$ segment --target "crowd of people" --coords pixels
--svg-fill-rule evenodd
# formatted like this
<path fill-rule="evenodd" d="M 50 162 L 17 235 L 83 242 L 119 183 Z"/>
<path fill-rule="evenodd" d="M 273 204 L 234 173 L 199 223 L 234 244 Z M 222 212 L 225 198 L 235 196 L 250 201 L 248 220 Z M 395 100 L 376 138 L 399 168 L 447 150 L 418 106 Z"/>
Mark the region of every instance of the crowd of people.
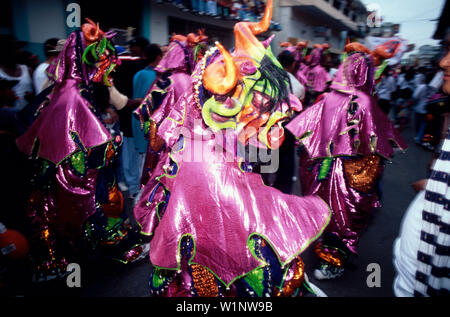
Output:
<path fill-rule="evenodd" d="M 439 119 L 445 107 L 440 110 L 434 104 L 444 101 L 446 97 L 441 91 L 441 86 L 443 73 L 436 64 L 425 67 L 400 66 L 388 67 L 384 70 L 385 75 L 377 87 L 377 92 L 380 106 L 383 110 L 395 123 L 396 127 L 401 129 L 410 125 L 414 126 L 415 130 L 414 142 L 428 150 L 434 151 L 439 143 Z"/>
<path fill-rule="evenodd" d="M 219 43 L 209 43 L 206 29 L 185 35 L 174 34 L 166 48 L 137 36 L 126 47 L 114 46 L 114 33 L 102 31 L 98 24 L 90 20 L 66 39 L 50 38 L 44 45 L 46 60 L 39 65 L 35 56 L 22 52 L 23 44 L 10 37 L 2 39 L 9 43 L 0 52 L 0 84 L 1 98 L 0 121 L 3 177 L 1 193 L 5 208 L 0 215 L 0 237 L 8 232 L 19 232 L 25 239 L 21 246 L 30 257 L 33 281 L 38 282 L 65 277 L 68 263 L 77 262 L 82 254 L 96 254 L 127 265 L 149 256 L 152 266 L 149 286 L 152 296 L 278 296 L 325 295 L 306 277 L 301 253 L 312 244 L 320 263 L 314 272 L 315 279 L 334 279 L 343 276 L 348 258 L 357 253 L 359 239 L 375 209 L 381 207 L 380 183 L 386 161 L 393 158 L 396 147 L 403 150 L 408 147 L 400 132 L 414 119 L 416 143 L 430 150 L 438 150 L 447 130 L 449 52 L 434 69 L 386 66 L 392 52 L 382 45 L 372 50 L 357 42 L 348 43 L 339 62 L 331 56 L 328 43 L 281 43 L 281 53 L 275 57 L 270 46 L 273 36 L 261 42 L 256 36 L 268 30 L 271 24 L 272 0 L 264 8 L 261 1 L 170 1 L 176 6 L 203 14 L 236 18 L 234 50 L 230 52 Z M 410 285 L 417 266 L 402 263 L 403 237 L 396 246 L 396 268 L 402 268 L 396 283 L 398 296 L 448 294 L 449 284 L 439 274 L 420 272 L 424 276 L 438 276 L 431 284 L 423 279 L 421 288 Z M 431 177 L 435 181 L 443 180 L 448 173 L 447 137 Z M 427 264 L 448 271 L 448 237 L 439 241 L 439 264 L 432 263 L 433 252 L 428 253 Z M 436 185 L 423 181 L 419 187 L 421 200 L 433 199 Z M 434 224 L 449 226 L 435 208 L 418 206 L 426 209 Z M 137 227 L 133 226 L 124 208 L 124 193 L 131 199 Z M 10 248 L 16 242 L 1 245 L 4 264 L 17 260 Z M 423 240 L 422 236 L 403 227 L 401 235 Z M 301 196 L 294 194 L 293 185 L 296 178 L 301 182 Z M 448 201 L 448 191 L 441 186 L 438 193 Z M 424 261 L 409 253 L 408 261 Z M 428 227 L 428 235 L 436 237 L 440 235 Z M 279 158 L 275 169 L 270 168 L 275 158 Z"/>
<path fill-rule="evenodd" d="M 262 16 L 264 12 L 264 1 L 256 0 L 176 0 L 158 0 L 158 3 L 162 3 L 166 2 L 172 4 L 184 12 L 190 12 L 197 15 L 206 16 L 210 16 L 218 19 L 231 20 L 236 20 L 254 22 L 258 21 Z M 281 30 L 281 26 L 278 22 L 272 21 L 269 28 L 275 30 Z"/>

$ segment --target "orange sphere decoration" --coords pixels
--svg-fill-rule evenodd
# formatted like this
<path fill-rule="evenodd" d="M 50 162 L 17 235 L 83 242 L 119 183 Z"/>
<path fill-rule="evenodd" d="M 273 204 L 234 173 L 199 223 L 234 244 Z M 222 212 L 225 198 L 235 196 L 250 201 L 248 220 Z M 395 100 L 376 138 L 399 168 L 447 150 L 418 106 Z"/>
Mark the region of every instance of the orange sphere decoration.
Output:
<path fill-rule="evenodd" d="M 23 234 L 15 230 L 10 229 L 6 229 L 3 224 L 0 223 L 0 246 L 1 254 L 14 259 L 22 259 L 28 254 L 29 250 L 29 245 L 28 241 Z"/>

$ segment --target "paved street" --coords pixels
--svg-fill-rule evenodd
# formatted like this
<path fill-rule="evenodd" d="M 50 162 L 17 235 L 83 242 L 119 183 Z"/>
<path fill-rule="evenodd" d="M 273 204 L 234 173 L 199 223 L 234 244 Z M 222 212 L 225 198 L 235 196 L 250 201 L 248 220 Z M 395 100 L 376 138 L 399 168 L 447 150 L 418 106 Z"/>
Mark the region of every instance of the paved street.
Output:
<path fill-rule="evenodd" d="M 350 259 L 350 266 L 342 278 L 331 281 L 316 281 L 312 275 L 316 261 L 311 249 L 307 250 L 303 255 L 307 273 L 311 281 L 318 286 L 330 297 L 393 297 L 392 284 L 394 276 L 394 270 L 392 262 L 392 244 L 398 233 L 402 216 L 415 194 L 410 184 L 426 175 L 426 169 L 431 153 L 417 146 L 412 142 L 414 130 L 410 127 L 404 130 L 402 134 L 408 142 L 410 147 L 405 153 L 398 152 L 392 162 L 388 164 L 385 170 L 383 181 L 383 207 L 374 213 L 369 227 L 362 237 L 360 242 L 359 255 Z M 95 261 L 82 265 L 82 284 L 80 289 L 69 289 L 64 285 L 56 283 L 50 283 L 31 287 L 18 285 L 15 295 L 79 295 L 91 297 L 149 297 L 148 290 L 149 263 L 147 258 L 139 262 L 126 266 L 100 261 Z M 370 273 L 365 270 L 370 263 L 376 263 L 380 265 L 381 271 L 381 287 L 369 288 L 365 281 Z M 132 215 L 130 201 L 128 200 L 127 212 Z"/>

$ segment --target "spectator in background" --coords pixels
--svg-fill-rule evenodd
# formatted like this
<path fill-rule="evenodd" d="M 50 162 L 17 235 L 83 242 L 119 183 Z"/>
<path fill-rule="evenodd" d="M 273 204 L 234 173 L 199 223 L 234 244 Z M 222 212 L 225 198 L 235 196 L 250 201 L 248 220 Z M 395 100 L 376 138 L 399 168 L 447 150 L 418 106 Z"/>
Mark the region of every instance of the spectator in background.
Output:
<path fill-rule="evenodd" d="M 205 14 L 205 10 L 206 6 L 205 0 L 191 0 L 192 11 L 201 15 Z"/>
<path fill-rule="evenodd" d="M 239 20 L 244 21 L 249 21 L 248 15 L 249 13 L 249 8 L 248 4 L 246 0 L 238 0 L 239 5 L 240 3 L 240 7 L 238 10 L 238 14 Z"/>
<path fill-rule="evenodd" d="M 118 175 L 119 185 L 122 191 L 129 191 L 130 196 L 137 195 L 139 187 L 139 180 L 136 185 L 135 180 L 136 166 L 133 166 L 131 162 L 136 162 L 138 154 L 134 147 L 132 125 L 132 113 L 133 109 L 129 106 L 118 109 L 120 129 L 123 135 L 123 143 L 120 155 L 120 167 Z M 128 43 L 130 54 L 125 53 L 119 56 L 121 64 L 113 74 L 115 88 L 129 100 L 133 100 L 133 79 L 136 73 L 143 69 L 147 66 L 144 53 L 145 49 L 149 44 L 148 40 L 142 37 L 136 37 Z"/>
<path fill-rule="evenodd" d="M 145 38 L 140 36 L 135 38 L 128 42 L 129 48 L 129 50 L 132 56 L 142 58 L 146 57 L 145 56 L 145 48 L 149 45 L 149 41 Z"/>
<path fill-rule="evenodd" d="M 396 101 L 395 108 L 395 114 L 396 128 L 401 128 L 409 124 L 410 120 L 410 113 L 411 111 L 410 106 L 412 102 L 412 96 L 414 88 L 414 82 L 413 84 L 414 75 L 414 71 L 412 68 L 408 68 L 404 67 L 401 74 L 399 76 L 397 81 L 398 97 Z"/>
<path fill-rule="evenodd" d="M 396 88 L 396 83 L 389 66 L 386 66 L 384 72 L 384 76 L 376 88 L 378 96 L 378 104 L 382 110 L 386 115 L 389 115 L 391 109 L 391 105 L 392 95 Z"/>
<path fill-rule="evenodd" d="M 151 85 L 156 78 L 156 73 L 154 69 L 158 64 L 162 57 L 163 53 L 159 45 L 157 44 L 149 44 L 144 51 L 145 60 L 147 61 L 148 65 L 143 69 L 136 73 L 133 79 L 133 98 L 145 98 L 146 95 Z"/>
<path fill-rule="evenodd" d="M 217 16 L 217 0 L 208 0 L 206 6 L 207 9 L 206 10 L 207 15 L 213 16 Z"/>
<path fill-rule="evenodd" d="M 295 137 L 288 129 L 284 129 L 284 134 L 285 138 L 279 150 L 279 156 L 280 162 L 278 170 L 274 174 L 273 176 L 269 176 L 267 183 L 273 183 L 274 187 L 287 194 L 292 194 L 294 181 L 296 173 L 295 172 Z M 278 60 L 289 76 L 289 84 L 290 92 L 302 101 L 305 97 L 305 88 L 297 79 L 293 74 L 293 73 L 296 68 L 296 63 L 294 53 L 284 49 L 278 56 Z M 270 181 L 270 177 L 275 178 Z"/>
<path fill-rule="evenodd" d="M 218 0 L 218 13 L 223 19 L 227 19 L 230 16 L 231 0 Z"/>
<path fill-rule="evenodd" d="M 296 68 L 296 64 L 294 54 L 288 51 L 289 50 L 285 50 L 278 55 L 278 59 L 280 63 L 287 72 L 289 77 L 290 83 L 291 92 L 302 101 L 305 97 L 305 88 L 298 80 L 293 74 L 293 73 Z"/>
<path fill-rule="evenodd" d="M 233 0 L 231 1 L 230 10 L 230 17 L 233 19 L 238 20 L 239 18 L 239 10 L 241 10 L 242 6 L 242 4 L 237 0 Z"/>
<path fill-rule="evenodd" d="M 163 55 L 163 53 L 159 45 L 155 44 L 151 44 L 146 47 L 144 54 L 145 54 L 145 58 L 148 64 L 144 69 L 136 73 L 133 80 L 133 98 L 136 99 L 145 98 L 149 89 L 155 80 L 156 78 L 156 73 L 154 69 L 159 63 Z M 136 162 L 130 162 L 132 167 L 134 167 L 133 176 L 133 181 L 129 183 L 134 185 L 130 188 L 130 192 L 134 195 L 135 191 L 134 186 L 136 182 L 140 185 L 140 180 L 142 173 L 148 145 L 148 140 L 141 126 L 140 122 L 133 114 L 132 116 L 133 147 L 134 146 L 137 153 Z M 136 195 L 135 202 L 139 199 L 139 195 Z M 127 144 L 128 146 L 132 146 L 131 144 Z"/>
<path fill-rule="evenodd" d="M 257 19 L 261 19 L 260 18 L 262 15 L 263 14 L 265 5 L 263 1 L 259 0 L 255 0 L 254 3 L 254 13 Z"/>
<path fill-rule="evenodd" d="M 13 87 L 18 84 L 17 80 L 13 81 L 2 79 L 0 79 L 0 131 L 2 131 L 0 134 L 4 133 L 17 135 L 19 134 L 15 123 L 16 121 L 15 117 L 14 112 L 7 110 L 14 107 L 15 102 L 18 98 L 14 92 Z"/>
<path fill-rule="evenodd" d="M 4 79 L 10 81 L 18 81 L 18 83 L 12 88 L 18 98 L 14 103 L 14 107 L 9 110 L 17 112 L 23 109 L 34 96 L 34 93 L 32 81 L 32 71 L 25 65 L 19 64 L 18 60 L 19 44 L 10 35 L 2 35 L 0 38 L 0 43 L 2 43 L 2 47 L 0 50 L 0 79 Z"/>
<path fill-rule="evenodd" d="M 24 65 L 28 67 L 32 75 L 34 73 L 35 69 L 39 66 L 40 62 L 39 57 L 31 52 L 26 50 L 19 49 L 18 54 L 18 58 L 17 60 L 18 64 Z"/>
<path fill-rule="evenodd" d="M 414 138 L 415 144 L 422 144 L 422 140 L 426 123 L 427 108 L 426 107 L 429 99 L 433 93 L 433 89 L 428 84 L 433 78 L 434 74 L 428 73 L 425 78 L 424 82 L 419 84 L 415 89 L 412 97 L 415 103 L 414 107 L 415 117 L 415 129 L 416 135 Z M 422 79 L 419 80 L 422 81 Z"/>
<path fill-rule="evenodd" d="M 44 53 L 46 57 L 46 60 L 38 66 L 35 70 L 33 74 L 33 81 L 34 89 L 37 96 L 43 89 L 44 85 L 48 78 L 46 72 L 47 67 L 49 66 L 58 55 L 60 53 L 56 49 L 58 42 L 58 38 L 52 38 L 47 40 L 44 44 Z"/>
<path fill-rule="evenodd" d="M 403 218 L 398 238 L 394 242 L 393 259 L 396 275 L 393 286 L 394 292 L 397 297 L 450 296 L 450 280 L 447 275 L 450 270 L 450 237 L 449 233 L 450 223 L 449 215 L 450 209 L 448 202 L 450 190 L 449 188 L 450 170 L 449 160 L 450 146 L 449 112 L 442 113 L 443 121 L 441 128 L 443 141 L 439 155 L 431 166 L 428 180 L 424 179 L 414 183 L 413 187 L 418 193 L 407 209 Z M 444 73 L 442 89 L 447 96 L 450 94 L 450 32 L 447 33 L 444 43 L 445 55 L 439 63 Z"/>
<path fill-rule="evenodd" d="M 332 60 L 330 64 L 330 66 L 328 70 L 328 73 L 331 79 L 335 79 L 334 78 L 338 70 L 338 64 L 334 61 Z"/>
<path fill-rule="evenodd" d="M 426 71 L 425 67 L 419 67 L 415 73 L 414 75 L 413 82 L 414 89 L 417 89 L 418 87 L 426 82 L 426 77 L 425 73 Z"/>

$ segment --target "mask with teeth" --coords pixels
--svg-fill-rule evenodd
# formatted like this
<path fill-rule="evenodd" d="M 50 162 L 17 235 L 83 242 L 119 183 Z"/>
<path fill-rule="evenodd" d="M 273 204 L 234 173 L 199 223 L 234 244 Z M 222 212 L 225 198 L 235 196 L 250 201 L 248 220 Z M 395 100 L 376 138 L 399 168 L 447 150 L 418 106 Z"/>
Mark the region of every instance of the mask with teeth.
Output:
<path fill-rule="evenodd" d="M 263 20 L 256 22 L 239 22 L 234 26 L 235 46 L 231 53 L 217 42 L 214 51 L 206 54 L 203 61 L 203 68 L 200 78 L 195 87 L 198 103 L 201 108 L 204 121 L 215 132 L 225 129 L 232 129 L 237 136 L 238 141 L 245 145 L 251 143 L 260 147 L 279 148 L 284 138 L 284 130 L 280 123 L 288 117 L 291 109 L 301 110 L 300 102 L 291 97 L 289 91 L 289 76 L 273 54 L 268 41 L 262 43 L 255 37 L 269 29 L 272 13 L 272 1 L 268 0 Z"/>

